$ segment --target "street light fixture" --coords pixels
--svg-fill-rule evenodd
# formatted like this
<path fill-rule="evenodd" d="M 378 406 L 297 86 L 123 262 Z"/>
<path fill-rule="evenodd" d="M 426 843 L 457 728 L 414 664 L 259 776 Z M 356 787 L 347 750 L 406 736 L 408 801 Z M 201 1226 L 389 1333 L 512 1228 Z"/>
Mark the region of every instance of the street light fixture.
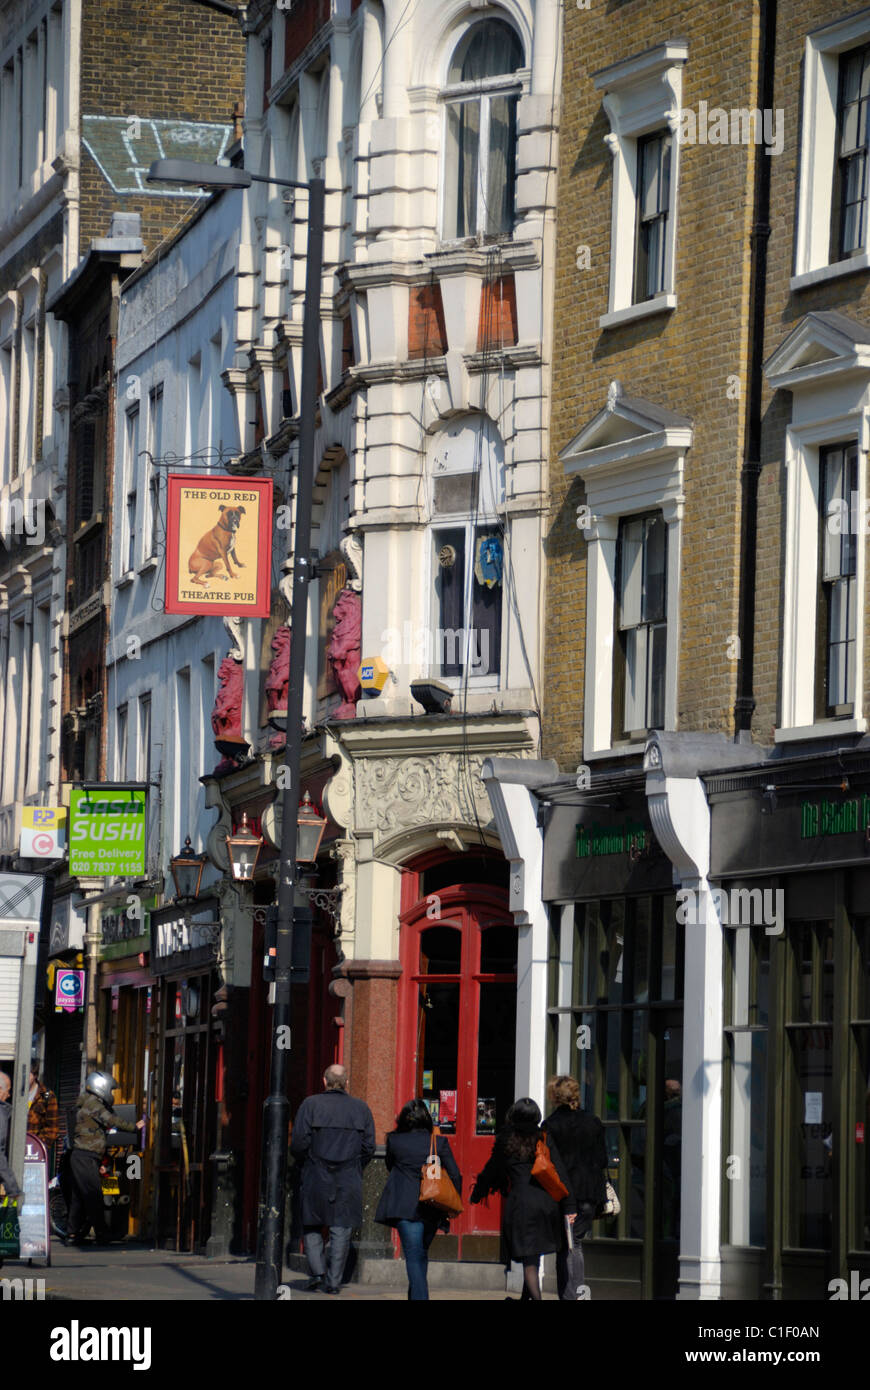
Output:
<path fill-rule="evenodd" d="M 241 826 L 233 836 L 226 836 L 227 849 L 233 878 L 237 881 L 252 881 L 263 842 L 262 837 L 255 836 L 248 826 L 247 813 L 243 812 Z"/>
<path fill-rule="evenodd" d="M 318 816 L 307 789 L 298 810 L 297 825 L 297 851 L 296 856 L 298 864 L 315 864 L 327 821 L 325 817 Z"/>
<path fill-rule="evenodd" d="M 170 859 L 170 867 L 176 890 L 176 903 L 188 902 L 196 899 L 199 895 L 201 880 L 207 857 L 205 853 L 196 854 L 192 851 L 191 838 L 187 836 L 183 847 L 179 854 Z"/>
<path fill-rule="evenodd" d="M 271 1050 L 270 1093 L 264 1103 L 262 1159 L 255 1286 L 255 1299 L 275 1301 L 282 1280 L 286 1189 L 287 1141 L 290 1108 L 287 1093 L 291 1030 L 292 941 L 297 865 L 298 821 L 306 641 L 308 618 L 308 587 L 313 574 L 310 557 L 318 382 L 320 306 L 325 196 L 325 180 L 316 177 L 305 183 L 276 179 L 232 166 L 200 165 L 194 161 L 169 161 L 152 163 L 148 176 L 150 182 L 170 181 L 210 188 L 247 188 L 254 182 L 308 190 L 308 233 L 303 328 L 295 526 L 291 538 L 293 561 L 291 620 L 293 639 L 290 650 L 285 761 L 289 773 L 283 790 L 280 859 L 277 902 L 278 914 L 275 989 Z"/>
<path fill-rule="evenodd" d="M 310 190 L 312 185 L 322 181 L 314 180 L 309 183 L 285 180 L 257 174 L 252 171 L 232 165 L 205 164 L 197 161 L 181 159 L 165 159 L 152 162 L 146 177 L 146 183 L 169 183 L 187 186 L 199 186 L 211 192 L 226 188 L 248 188 L 255 182 Z"/>

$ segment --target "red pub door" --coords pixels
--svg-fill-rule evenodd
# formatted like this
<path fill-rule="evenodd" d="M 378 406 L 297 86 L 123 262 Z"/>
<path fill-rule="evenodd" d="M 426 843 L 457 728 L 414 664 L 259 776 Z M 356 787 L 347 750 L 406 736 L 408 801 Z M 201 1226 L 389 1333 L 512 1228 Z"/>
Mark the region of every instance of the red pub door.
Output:
<path fill-rule="evenodd" d="M 464 1215 L 451 1222 L 450 1242 L 458 1259 L 497 1259 L 501 1200 L 492 1196 L 487 1204 L 469 1205 L 468 1196 L 491 1151 L 493 1138 L 513 1100 L 516 1011 L 517 933 L 506 907 L 504 893 L 487 885 L 464 884 L 446 888 L 421 900 L 402 915 L 402 985 L 399 1026 L 400 1045 L 397 1109 L 415 1094 L 427 1102 L 442 1133 L 448 1136 L 463 1178 Z"/>

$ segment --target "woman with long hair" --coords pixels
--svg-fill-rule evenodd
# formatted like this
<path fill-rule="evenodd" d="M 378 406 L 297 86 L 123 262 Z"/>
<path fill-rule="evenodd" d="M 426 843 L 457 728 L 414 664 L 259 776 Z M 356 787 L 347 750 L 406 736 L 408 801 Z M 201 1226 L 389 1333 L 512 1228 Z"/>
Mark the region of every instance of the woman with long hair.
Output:
<path fill-rule="evenodd" d="M 562 1075 L 551 1078 L 548 1084 L 548 1099 L 554 1108 L 545 1122 L 546 1133 L 556 1142 L 570 1178 L 570 1188 L 576 1204 L 577 1217 L 573 1227 L 573 1245 L 558 1251 L 556 1264 L 558 1296 L 562 1301 L 577 1301 L 584 1278 L 584 1258 L 581 1241 L 591 1228 L 595 1213 L 606 1200 L 606 1174 L 607 1158 L 603 1125 L 598 1118 L 580 1109 L 580 1086 L 573 1076 Z"/>
<path fill-rule="evenodd" d="M 408 1299 L 414 1301 L 429 1301 L 427 1277 L 429 1248 L 439 1228 L 448 1230 L 448 1215 L 419 1204 L 421 1172 L 430 1152 L 433 1124 L 429 1110 L 421 1099 L 415 1098 L 405 1103 L 397 1118 L 396 1129 L 386 1136 L 386 1165 L 389 1175 L 376 1211 L 375 1221 L 398 1229 L 409 1282 Z M 462 1179 L 446 1137 L 438 1135 L 436 1139 L 436 1151 L 457 1192 L 461 1193 Z"/>
<path fill-rule="evenodd" d="M 532 1098 L 522 1098 L 514 1103 L 507 1112 L 505 1124 L 496 1137 L 491 1156 L 477 1180 L 470 1199 L 472 1203 L 481 1202 L 491 1191 L 506 1195 L 503 1213 L 503 1234 L 512 1259 L 523 1266 L 523 1301 L 542 1301 L 538 1267 L 541 1255 L 560 1251 L 565 1243 L 564 1218 L 573 1223 L 576 1207 L 571 1191 L 570 1180 L 556 1145 L 541 1129 L 541 1111 Z M 532 1174 L 538 1143 L 545 1136 L 553 1164 L 569 1194 L 559 1202 L 555 1201 Z"/>

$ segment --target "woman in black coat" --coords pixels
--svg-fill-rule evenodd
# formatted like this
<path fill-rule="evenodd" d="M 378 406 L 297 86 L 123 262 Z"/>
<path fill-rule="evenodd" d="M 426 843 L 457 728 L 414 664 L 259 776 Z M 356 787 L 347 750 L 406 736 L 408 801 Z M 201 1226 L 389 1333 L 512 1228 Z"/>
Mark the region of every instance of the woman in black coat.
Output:
<path fill-rule="evenodd" d="M 573 1229 L 573 1249 L 564 1248 L 557 1253 L 557 1287 L 560 1300 L 576 1301 L 584 1278 L 584 1261 L 581 1240 L 589 1231 L 596 1212 L 606 1199 L 606 1176 L 607 1158 L 603 1125 L 598 1118 L 580 1110 L 580 1090 L 577 1080 L 570 1076 L 556 1076 L 548 1083 L 548 1097 L 554 1108 L 544 1124 L 547 1135 L 556 1143 L 570 1178 L 570 1187 L 578 1214 Z"/>
<path fill-rule="evenodd" d="M 470 1199 L 473 1204 L 482 1201 L 488 1193 L 497 1191 L 507 1195 L 503 1213 L 503 1234 L 513 1260 L 522 1264 L 524 1276 L 523 1300 L 542 1301 L 539 1278 L 539 1263 L 541 1255 L 560 1251 L 564 1243 L 564 1217 L 573 1223 L 576 1207 L 571 1193 L 570 1180 L 557 1146 L 550 1136 L 546 1136 L 552 1161 L 569 1195 L 557 1203 L 532 1175 L 538 1140 L 542 1138 L 540 1109 L 531 1098 L 523 1098 L 512 1105 L 507 1113 L 505 1126 L 496 1137 L 491 1157 L 478 1178 Z"/>
<path fill-rule="evenodd" d="M 439 1228 L 448 1229 L 446 1214 L 419 1203 L 421 1171 L 429 1155 L 433 1128 L 430 1112 L 422 1100 L 413 1099 L 405 1104 L 397 1118 L 396 1130 L 386 1136 L 386 1165 L 389 1175 L 376 1211 L 375 1221 L 398 1229 L 409 1280 L 408 1299 L 414 1301 L 429 1301 L 427 1280 L 428 1250 Z M 447 1139 L 439 1135 L 436 1139 L 436 1151 L 457 1192 L 461 1193 L 462 1180 Z"/>

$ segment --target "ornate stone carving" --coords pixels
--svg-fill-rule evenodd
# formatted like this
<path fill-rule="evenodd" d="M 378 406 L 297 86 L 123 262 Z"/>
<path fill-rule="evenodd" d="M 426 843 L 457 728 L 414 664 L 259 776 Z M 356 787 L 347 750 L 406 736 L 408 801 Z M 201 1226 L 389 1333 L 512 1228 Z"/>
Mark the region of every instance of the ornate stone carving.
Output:
<path fill-rule="evenodd" d="M 338 719 L 356 718 L 356 702 L 361 696 L 358 676 L 361 654 L 362 605 L 360 595 L 345 587 L 338 596 L 333 607 L 335 624 L 327 650 L 327 659 L 344 698 L 331 717 Z"/>
<path fill-rule="evenodd" d="M 353 940 L 355 927 L 355 897 L 356 875 L 355 845 L 351 839 L 342 839 L 334 842 L 329 851 L 329 856 L 337 862 L 337 886 L 341 889 L 340 910 L 335 932 L 336 944 L 339 962 L 346 957 L 348 943 Z"/>
<path fill-rule="evenodd" d="M 231 642 L 231 649 L 229 654 L 235 662 L 244 662 L 244 652 L 242 640 L 243 626 L 243 619 L 237 615 L 226 615 L 222 620 Z"/>
<path fill-rule="evenodd" d="M 363 548 L 358 533 L 354 532 L 342 538 L 339 543 L 339 548 L 347 566 L 348 576 L 345 587 L 356 593 L 360 593 L 362 589 L 362 562 Z"/>
<path fill-rule="evenodd" d="M 287 606 L 288 611 L 288 615 L 292 613 L 293 577 L 293 561 L 289 558 L 282 563 L 283 577 L 279 580 L 278 588 Z M 288 626 L 292 620 L 289 615 L 287 621 Z"/>
<path fill-rule="evenodd" d="M 206 852 L 212 864 L 225 875 L 229 869 L 229 858 L 226 837 L 232 834 L 232 818 L 230 808 L 221 795 L 219 783 L 211 781 L 205 781 L 205 804 L 208 809 L 216 809 L 220 812 L 218 819 L 208 832 L 205 844 Z"/>
<path fill-rule="evenodd" d="M 335 772 L 325 785 L 323 792 L 323 806 L 330 819 L 345 830 L 353 824 L 353 764 L 342 745 L 328 733 L 328 727 L 324 734 L 326 755 L 331 758 L 336 765 Z"/>
<path fill-rule="evenodd" d="M 480 774 L 485 755 L 473 754 L 467 758 L 455 753 L 442 753 L 431 757 L 383 758 L 362 758 L 355 761 L 356 805 L 356 824 L 359 829 L 373 827 L 384 833 L 418 825 L 444 822 L 488 825 L 492 820 L 492 809 Z"/>

